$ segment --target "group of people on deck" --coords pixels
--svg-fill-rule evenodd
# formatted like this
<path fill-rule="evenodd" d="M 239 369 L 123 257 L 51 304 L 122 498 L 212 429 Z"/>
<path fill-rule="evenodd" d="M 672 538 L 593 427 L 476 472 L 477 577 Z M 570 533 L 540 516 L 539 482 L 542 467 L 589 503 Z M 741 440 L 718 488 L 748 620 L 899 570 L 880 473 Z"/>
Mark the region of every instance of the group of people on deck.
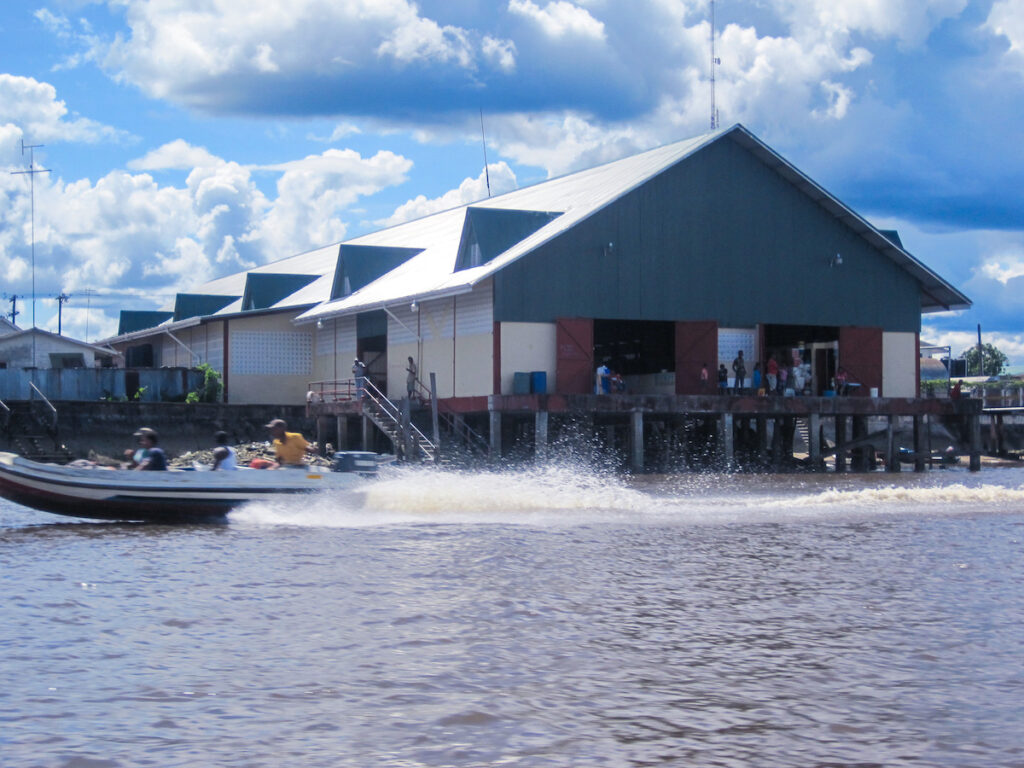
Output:
<path fill-rule="evenodd" d="M 298 432 L 289 432 L 285 420 L 277 418 L 265 425 L 270 432 L 276 460 L 254 459 L 249 468 L 266 469 L 306 468 L 305 456 L 315 452 L 315 445 L 310 443 Z M 169 469 L 166 455 L 159 445 L 159 434 L 151 428 L 142 426 L 134 435 L 138 448 L 126 450 L 122 468 L 138 471 L 163 471 Z M 222 430 L 214 434 L 213 464 L 210 469 L 216 471 L 231 471 L 239 469 L 236 450 L 228 444 L 228 434 Z"/>
<path fill-rule="evenodd" d="M 750 381 L 752 391 L 760 395 L 785 394 L 788 388 L 800 393 L 811 383 L 809 365 L 797 365 L 795 361 L 792 367 L 779 364 L 775 355 L 771 353 L 762 373 L 760 362 L 755 363 Z M 718 390 L 720 394 L 739 393 L 746 391 L 747 373 L 743 350 L 738 350 L 737 355 L 732 362 L 732 384 L 730 388 L 730 375 L 725 363 L 720 363 L 717 374 Z M 841 365 L 837 370 L 833 384 L 836 395 L 847 395 L 850 387 L 846 370 Z M 699 379 L 701 392 L 709 392 L 709 375 L 707 363 L 703 363 Z"/>

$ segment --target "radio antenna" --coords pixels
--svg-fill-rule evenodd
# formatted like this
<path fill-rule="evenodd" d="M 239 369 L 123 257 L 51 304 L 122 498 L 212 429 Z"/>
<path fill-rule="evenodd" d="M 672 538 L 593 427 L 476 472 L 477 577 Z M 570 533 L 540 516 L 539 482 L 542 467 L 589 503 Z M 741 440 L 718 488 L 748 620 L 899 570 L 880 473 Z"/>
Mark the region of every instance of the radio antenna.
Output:
<path fill-rule="evenodd" d="M 718 110 L 716 106 L 715 87 L 716 79 L 716 67 L 721 64 L 721 60 L 715 56 L 715 0 L 710 0 L 710 110 L 710 127 L 712 131 L 719 129 L 719 117 Z"/>
<path fill-rule="evenodd" d="M 480 122 L 483 151 L 485 171 L 485 175 L 487 190 L 487 195 L 489 199 L 491 196 L 491 191 L 489 179 L 489 172 L 486 149 L 486 142 L 484 130 L 484 123 L 482 107 L 480 109 Z"/>
<path fill-rule="evenodd" d="M 36 329 L 36 322 L 35 309 L 36 305 L 35 286 L 35 252 L 34 229 L 34 179 L 36 174 L 43 173 L 49 173 L 50 169 L 37 169 L 34 164 L 34 149 L 45 145 L 25 145 L 23 137 L 21 141 L 22 157 L 28 149 L 30 157 L 29 169 L 25 171 L 16 171 L 11 173 L 15 175 L 29 175 L 30 179 L 31 199 L 31 257 L 32 289 L 31 293 L 32 303 L 32 328 Z M 32 366 L 36 367 L 36 335 L 32 334 Z"/>

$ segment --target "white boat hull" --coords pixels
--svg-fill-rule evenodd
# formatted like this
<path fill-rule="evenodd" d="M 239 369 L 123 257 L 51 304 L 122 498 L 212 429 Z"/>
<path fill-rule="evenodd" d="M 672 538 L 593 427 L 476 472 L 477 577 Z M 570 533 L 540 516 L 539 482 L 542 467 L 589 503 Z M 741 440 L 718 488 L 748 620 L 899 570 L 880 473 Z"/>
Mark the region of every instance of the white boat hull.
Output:
<path fill-rule="evenodd" d="M 53 513 L 75 517 L 124 521 L 187 522 L 222 518 L 232 509 L 254 500 L 294 499 L 295 494 L 305 494 L 328 490 L 350 490 L 365 481 L 356 474 L 326 471 L 289 469 L 279 470 L 241 470 L 228 472 L 190 471 L 142 472 L 96 468 L 71 467 L 35 462 L 10 453 L 0 452 L 0 495 L 25 506 Z"/>

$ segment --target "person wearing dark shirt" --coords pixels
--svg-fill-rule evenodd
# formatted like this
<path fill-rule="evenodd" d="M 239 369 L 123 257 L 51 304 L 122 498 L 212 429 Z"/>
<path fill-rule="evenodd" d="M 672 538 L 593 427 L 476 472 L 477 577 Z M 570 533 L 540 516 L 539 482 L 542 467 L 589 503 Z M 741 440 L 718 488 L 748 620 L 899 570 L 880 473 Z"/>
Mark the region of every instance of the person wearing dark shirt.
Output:
<path fill-rule="evenodd" d="M 163 451 L 158 445 L 158 435 L 154 429 L 144 427 L 133 434 L 140 446 L 134 455 L 135 471 L 162 471 L 167 470 L 167 464 L 166 457 Z"/>

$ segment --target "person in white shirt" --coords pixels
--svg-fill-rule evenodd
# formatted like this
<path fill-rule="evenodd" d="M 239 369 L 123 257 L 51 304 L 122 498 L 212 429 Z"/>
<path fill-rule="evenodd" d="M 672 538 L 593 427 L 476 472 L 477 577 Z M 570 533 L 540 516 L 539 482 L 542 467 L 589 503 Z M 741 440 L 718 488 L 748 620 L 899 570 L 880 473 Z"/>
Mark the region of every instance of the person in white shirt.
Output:
<path fill-rule="evenodd" d="M 238 470 L 236 450 L 227 444 L 228 437 L 225 431 L 218 431 L 213 438 L 217 444 L 213 453 L 214 459 L 213 470 Z"/>

